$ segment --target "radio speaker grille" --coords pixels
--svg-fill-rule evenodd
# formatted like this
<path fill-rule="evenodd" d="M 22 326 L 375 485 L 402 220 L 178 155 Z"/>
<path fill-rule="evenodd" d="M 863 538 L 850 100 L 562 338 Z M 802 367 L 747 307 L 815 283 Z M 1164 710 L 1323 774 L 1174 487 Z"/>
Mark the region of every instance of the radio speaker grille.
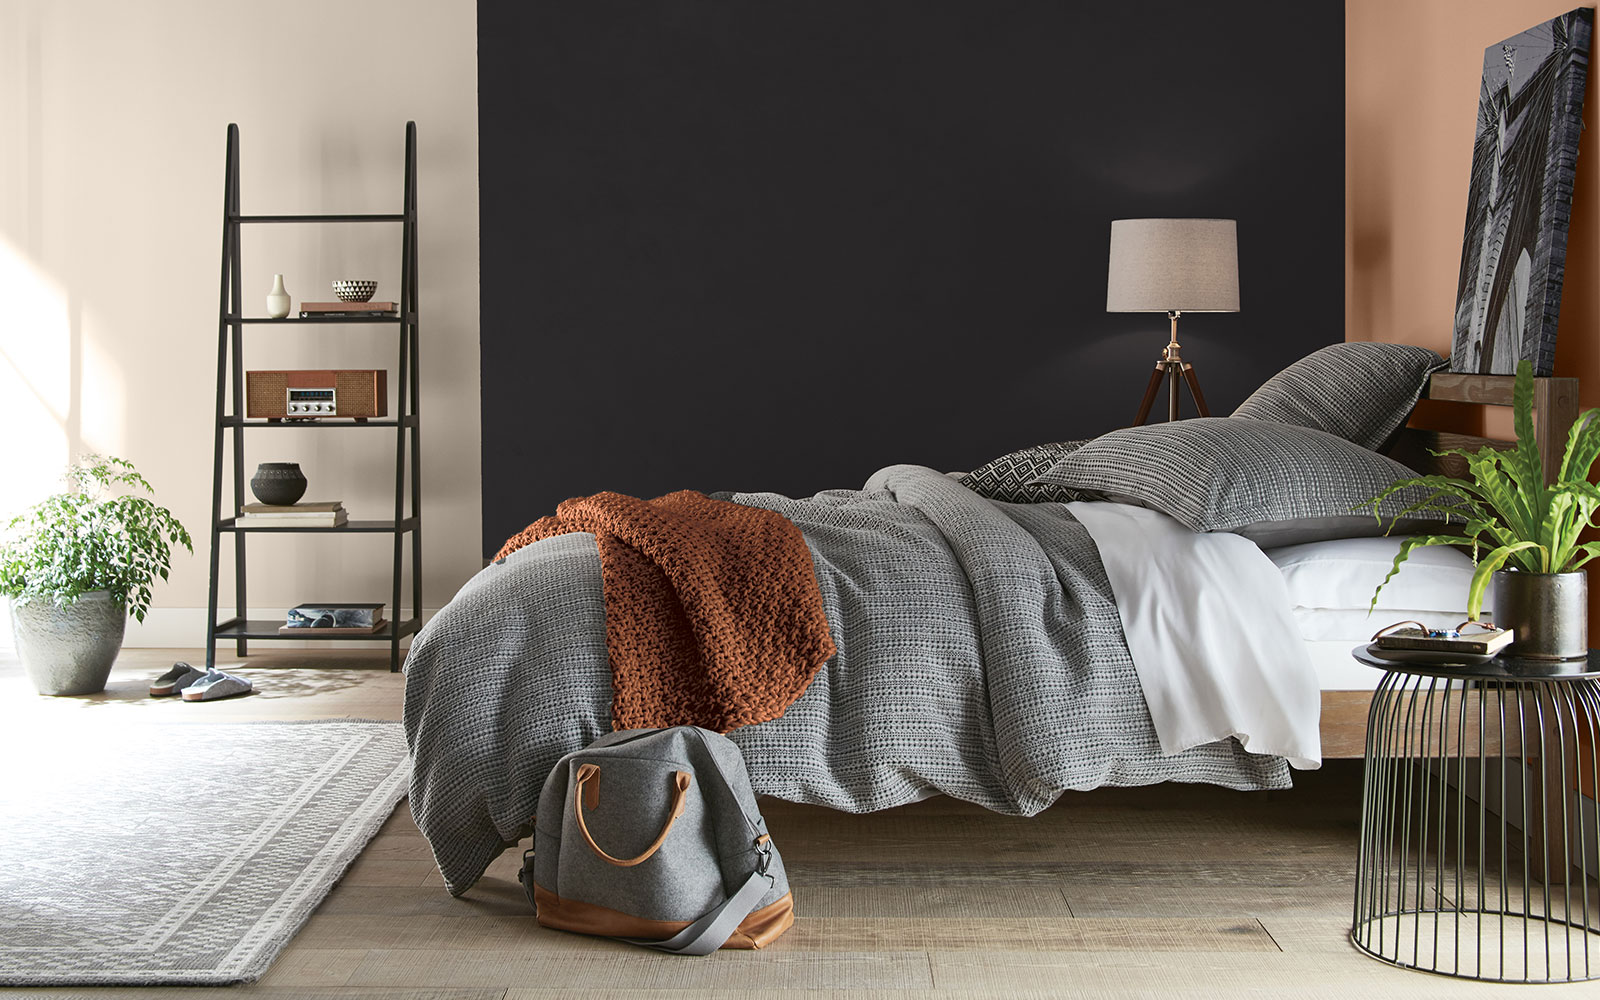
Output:
<path fill-rule="evenodd" d="M 248 371 L 246 375 L 246 416 L 252 418 L 284 417 L 286 413 L 287 391 L 287 373 L 279 371 Z"/>
<path fill-rule="evenodd" d="M 386 415 L 387 395 L 385 390 L 383 372 L 367 371 L 337 371 L 335 375 L 336 400 L 339 414 L 346 416 L 364 416 L 381 417 Z"/>

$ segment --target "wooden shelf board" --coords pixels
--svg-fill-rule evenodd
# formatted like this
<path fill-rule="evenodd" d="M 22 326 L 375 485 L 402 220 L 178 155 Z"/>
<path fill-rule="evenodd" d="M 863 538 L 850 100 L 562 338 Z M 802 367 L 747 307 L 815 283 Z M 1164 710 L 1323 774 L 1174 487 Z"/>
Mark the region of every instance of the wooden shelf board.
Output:
<path fill-rule="evenodd" d="M 360 423 L 355 418 L 327 417 L 310 419 L 270 421 L 263 419 L 242 419 L 235 417 L 224 417 L 222 424 L 224 428 L 238 427 L 251 428 L 371 428 L 375 427 L 394 428 L 401 426 L 413 428 L 417 427 L 417 416 L 411 415 L 399 421 L 387 418 L 372 418 Z"/>
<path fill-rule="evenodd" d="M 386 641 L 396 637 L 396 625 L 392 621 L 376 632 L 356 634 L 327 634 L 319 636 L 308 634 L 281 635 L 278 630 L 284 623 L 278 619 L 252 619 L 246 620 L 232 619 L 217 625 L 216 638 L 218 642 L 242 639 L 255 640 L 296 640 L 341 641 L 375 640 Z M 420 621 L 416 616 L 398 623 L 398 635 L 402 637 L 420 631 Z M 312 633 L 319 630 L 305 629 L 304 633 Z"/>
<path fill-rule="evenodd" d="M 248 215 L 229 213 L 229 220 L 244 223 L 269 223 L 273 224 L 294 223 L 319 223 L 336 222 L 359 223 L 403 222 L 407 219 L 405 213 L 331 213 L 264 215 Z"/>
<path fill-rule="evenodd" d="M 398 529 L 394 520 L 352 520 L 337 526 L 261 526 L 239 525 L 234 518 L 225 519 L 219 525 L 219 530 L 227 532 L 264 533 L 364 533 L 387 534 L 407 533 L 419 529 L 419 518 L 414 516 L 400 521 Z"/>

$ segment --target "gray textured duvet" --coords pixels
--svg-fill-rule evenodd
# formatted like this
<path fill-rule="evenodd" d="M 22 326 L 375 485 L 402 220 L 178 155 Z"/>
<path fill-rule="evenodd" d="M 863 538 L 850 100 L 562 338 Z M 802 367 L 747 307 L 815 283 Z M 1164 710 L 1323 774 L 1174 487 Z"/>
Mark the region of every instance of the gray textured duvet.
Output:
<path fill-rule="evenodd" d="M 1183 779 L 1249 790 L 1289 785 L 1283 758 L 1249 755 L 1230 739 L 1163 758 L 1095 544 L 1061 504 L 1013 505 L 987 501 L 935 470 L 894 465 L 875 474 L 862 491 L 834 491 L 798 501 L 771 494 L 738 494 L 738 502 L 778 510 L 801 528 L 808 542 L 838 652 L 782 718 L 733 732 L 759 793 L 851 811 L 877 810 L 942 792 L 1008 814 L 1036 814 L 1066 790 Z M 537 542 L 475 576 L 417 637 L 408 660 L 404 721 L 414 758 L 410 804 L 452 893 L 467 890 L 505 846 L 527 835 L 543 779 L 558 758 L 609 731 L 610 680 L 599 560 L 593 535 L 573 534 Z"/>

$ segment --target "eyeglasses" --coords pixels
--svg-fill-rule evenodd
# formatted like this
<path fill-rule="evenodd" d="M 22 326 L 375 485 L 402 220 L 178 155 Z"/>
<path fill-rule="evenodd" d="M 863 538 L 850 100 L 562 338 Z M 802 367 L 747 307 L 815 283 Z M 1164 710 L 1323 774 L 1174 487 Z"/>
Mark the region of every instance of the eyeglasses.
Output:
<path fill-rule="evenodd" d="M 1413 626 L 1422 633 L 1424 638 L 1443 639 L 1461 638 L 1465 629 L 1476 626 L 1482 633 L 1502 631 L 1499 627 L 1490 622 L 1466 621 L 1453 628 L 1431 628 L 1418 621 L 1409 620 L 1392 624 L 1381 629 L 1373 635 L 1372 641 L 1408 626 Z"/>

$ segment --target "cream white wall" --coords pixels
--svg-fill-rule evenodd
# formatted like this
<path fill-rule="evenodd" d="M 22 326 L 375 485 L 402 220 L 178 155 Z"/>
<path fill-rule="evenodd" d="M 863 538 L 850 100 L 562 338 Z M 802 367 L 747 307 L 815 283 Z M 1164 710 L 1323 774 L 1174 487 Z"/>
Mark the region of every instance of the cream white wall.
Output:
<path fill-rule="evenodd" d="M 478 223 L 475 3 L 471 0 L 279 0 L 271 3 L 163 0 L 0 0 L 0 513 L 17 510 L 50 491 L 69 457 L 89 450 L 132 459 L 196 538 L 196 555 L 180 557 L 143 630 L 130 626 L 130 645 L 200 645 L 206 596 L 225 127 L 235 121 L 242 133 L 242 207 L 245 212 L 398 212 L 401 197 L 404 122 L 418 127 L 425 608 L 438 608 L 479 566 Z M 399 226 L 257 226 L 245 232 L 243 278 L 246 312 L 260 315 L 273 272 L 282 272 L 294 301 L 327 298 L 334 277 L 376 277 L 380 299 L 398 297 Z M 272 538 L 251 541 L 251 616 L 312 599 L 388 599 L 388 537 Z M 312 482 L 308 498 L 343 498 L 355 517 L 386 517 L 391 512 L 394 436 L 381 430 L 247 431 L 247 468 L 261 461 L 298 460 Z M 397 337 L 391 327 L 257 328 L 245 327 L 247 367 L 383 367 L 395 378 Z M 224 536 L 224 603 L 232 602 L 231 545 Z"/>

